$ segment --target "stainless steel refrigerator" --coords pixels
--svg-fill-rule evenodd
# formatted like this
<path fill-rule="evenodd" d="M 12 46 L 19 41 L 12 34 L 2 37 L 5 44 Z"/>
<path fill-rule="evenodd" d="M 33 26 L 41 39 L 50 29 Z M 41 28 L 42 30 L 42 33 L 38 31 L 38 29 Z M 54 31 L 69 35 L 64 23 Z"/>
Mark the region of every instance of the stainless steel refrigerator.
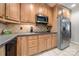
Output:
<path fill-rule="evenodd" d="M 63 49 L 67 48 L 70 44 L 71 34 L 71 24 L 70 19 L 63 16 L 59 16 L 57 22 L 57 29 L 58 27 L 57 34 L 58 38 L 57 41 L 57 47 L 62 50 Z"/>

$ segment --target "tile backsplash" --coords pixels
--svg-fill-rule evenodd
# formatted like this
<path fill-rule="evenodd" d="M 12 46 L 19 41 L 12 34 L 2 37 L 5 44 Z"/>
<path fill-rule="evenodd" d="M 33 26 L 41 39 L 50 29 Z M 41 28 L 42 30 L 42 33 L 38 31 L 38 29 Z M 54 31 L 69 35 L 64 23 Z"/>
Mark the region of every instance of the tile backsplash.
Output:
<path fill-rule="evenodd" d="M 43 25 L 39 25 L 37 26 L 29 24 L 7 24 L 7 25 L 0 23 L 0 29 L 7 29 L 13 33 L 28 32 L 30 32 L 31 27 L 33 27 L 33 31 L 36 32 L 42 32 L 47 30 L 47 27 Z"/>
<path fill-rule="evenodd" d="M 6 28 L 6 25 L 2 23 L 0 23 L 0 29 L 2 29 Z"/>
<path fill-rule="evenodd" d="M 0 31 L 6 28 L 6 25 L 2 23 L 0 23 Z"/>
<path fill-rule="evenodd" d="M 25 32 L 30 32 L 30 28 L 35 26 L 32 25 L 27 25 L 23 24 L 25 25 L 21 24 L 23 25 L 18 24 L 20 25 L 16 24 L 8 24 L 8 27 L 7 27 L 12 33 L 16 33 Z"/>

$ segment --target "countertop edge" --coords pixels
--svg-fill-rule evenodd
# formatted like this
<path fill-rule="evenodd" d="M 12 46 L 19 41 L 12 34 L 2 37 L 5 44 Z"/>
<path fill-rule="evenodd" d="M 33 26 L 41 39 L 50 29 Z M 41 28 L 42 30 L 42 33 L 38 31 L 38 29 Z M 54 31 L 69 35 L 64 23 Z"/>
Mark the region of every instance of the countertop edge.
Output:
<path fill-rule="evenodd" d="M 22 34 L 24 33 L 20 34 L 21 33 L 17 34 L 14 34 L 14 36 L 12 36 L 7 39 L 5 38 L 6 39 L 2 42 L 1 42 L 0 46 L 2 46 L 6 44 L 10 41 L 17 37 L 22 36 L 29 36 L 34 35 L 38 35 L 51 34 L 56 34 L 58 32 L 52 32 L 50 33 L 32 33 L 28 34 L 26 33 Z M 6 36 L 5 34 L 4 36 Z M 0 37 L 1 37 L 1 36 L 0 35 Z"/>

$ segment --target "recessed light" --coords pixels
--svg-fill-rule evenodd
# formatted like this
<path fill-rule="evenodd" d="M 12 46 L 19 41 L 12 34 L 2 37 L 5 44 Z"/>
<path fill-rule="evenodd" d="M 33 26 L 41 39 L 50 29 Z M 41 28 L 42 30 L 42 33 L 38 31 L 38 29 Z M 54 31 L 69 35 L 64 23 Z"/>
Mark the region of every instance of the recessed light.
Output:
<path fill-rule="evenodd" d="M 72 4 L 71 7 L 72 8 L 76 6 L 76 4 Z"/>

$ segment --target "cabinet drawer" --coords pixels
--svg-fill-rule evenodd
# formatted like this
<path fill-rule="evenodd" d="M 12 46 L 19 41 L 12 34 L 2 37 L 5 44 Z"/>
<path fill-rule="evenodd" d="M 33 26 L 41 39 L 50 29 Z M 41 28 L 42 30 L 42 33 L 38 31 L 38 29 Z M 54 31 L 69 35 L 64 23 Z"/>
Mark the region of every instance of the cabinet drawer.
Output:
<path fill-rule="evenodd" d="M 52 48 L 56 47 L 57 45 L 57 39 L 52 39 Z"/>
<path fill-rule="evenodd" d="M 37 40 L 31 40 L 33 41 L 29 40 L 28 41 L 28 47 L 38 46 L 37 45 Z"/>
<path fill-rule="evenodd" d="M 42 38 L 47 38 L 49 36 L 45 35 L 41 35 L 39 36 L 40 40 Z"/>
<path fill-rule="evenodd" d="M 37 36 L 28 36 L 28 39 L 37 39 Z"/>
<path fill-rule="evenodd" d="M 56 37 L 57 37 L 57 34 L 54 34 L 51 36 Z"/>
<path fill-rule="evenodd" d="M 28 42 L 36 42 L 38 40 L 36 39 L 28 39 Z"/>
<path fill-rule="evenodd" d="M 38 47 L 31 47 L 33 48 L 28 48 L 28 55 L 32 55 L 38 53 L 37 48 Z"/>

